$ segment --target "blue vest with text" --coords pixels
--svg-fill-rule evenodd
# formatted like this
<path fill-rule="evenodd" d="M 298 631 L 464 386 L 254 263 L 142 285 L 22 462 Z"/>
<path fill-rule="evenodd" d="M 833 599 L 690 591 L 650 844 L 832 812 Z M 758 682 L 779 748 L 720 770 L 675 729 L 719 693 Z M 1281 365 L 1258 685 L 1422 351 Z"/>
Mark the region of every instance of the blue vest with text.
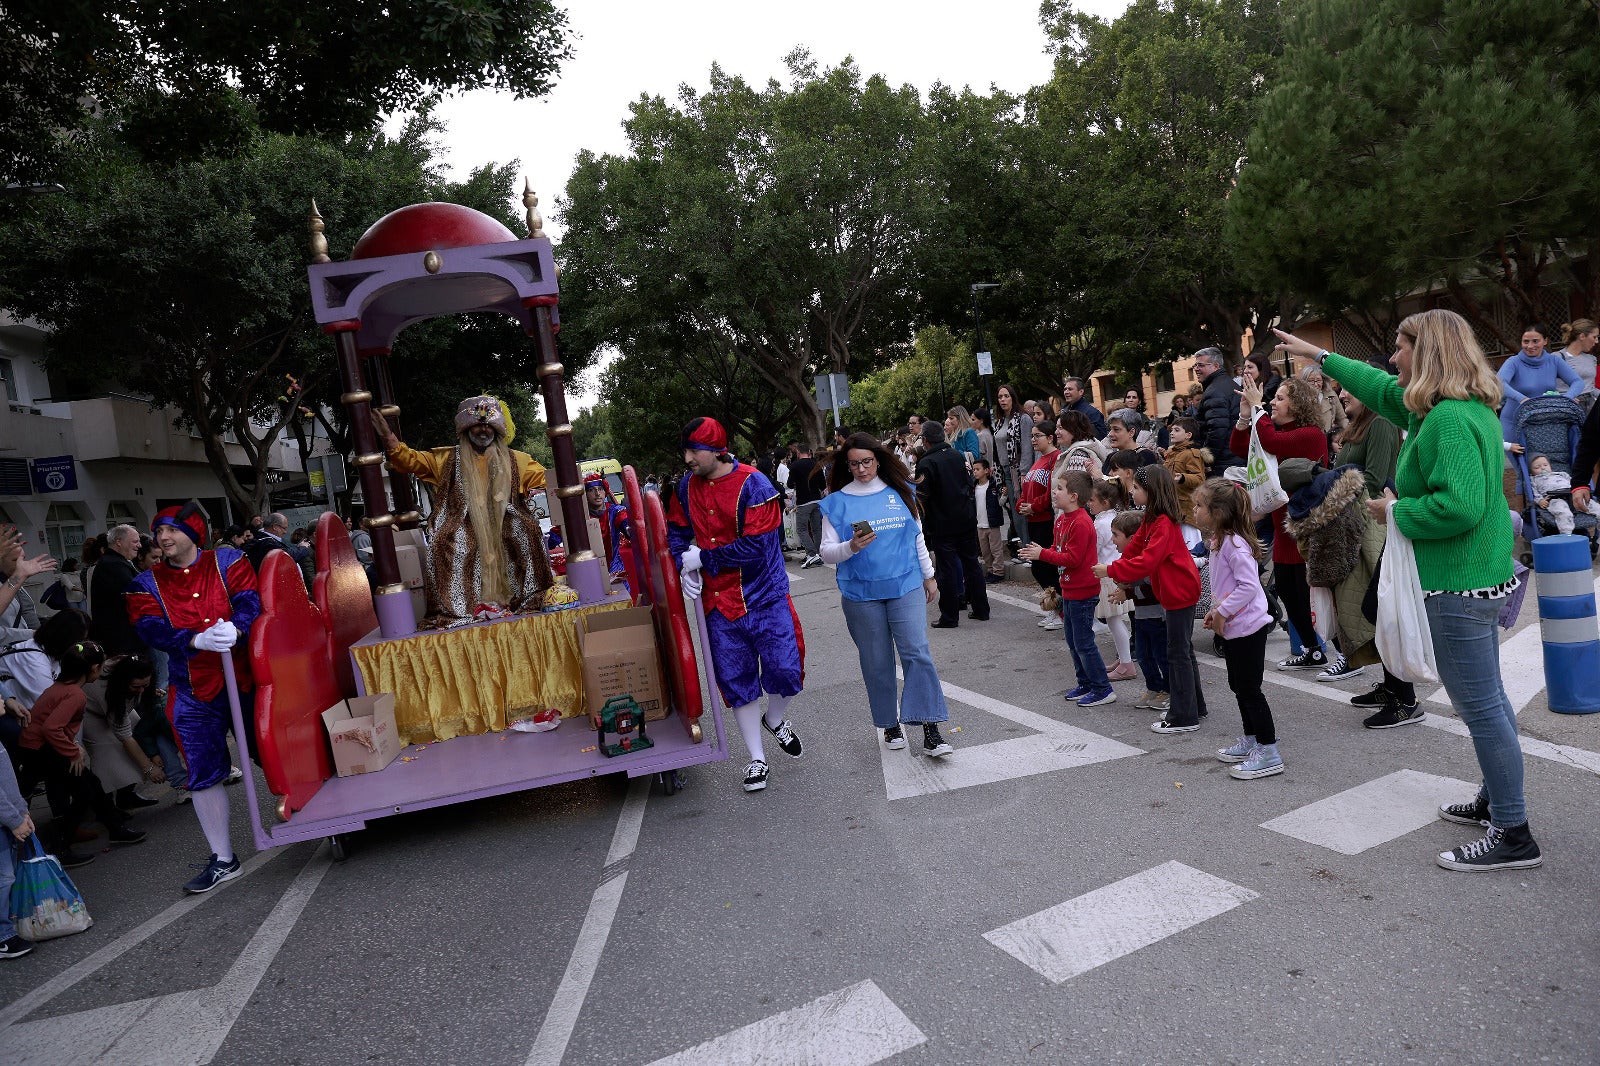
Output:
<path fill-rule="evenodd" d="M 904 501 L 892 488 L 886 486 L 872 495 L 851 495 L 842 491 L 831 493 L 820 501 L 819 506 L 841 539 L 847 541 L 853 537 L 852 523 L 863 521 L 870 522 L 877 537 L 873 543 L 837 567 L 837 580 L 842 596 L 853 601 L 896 600 L 922 584 L 923 577 L 916 547 L 919 526 Z"/>

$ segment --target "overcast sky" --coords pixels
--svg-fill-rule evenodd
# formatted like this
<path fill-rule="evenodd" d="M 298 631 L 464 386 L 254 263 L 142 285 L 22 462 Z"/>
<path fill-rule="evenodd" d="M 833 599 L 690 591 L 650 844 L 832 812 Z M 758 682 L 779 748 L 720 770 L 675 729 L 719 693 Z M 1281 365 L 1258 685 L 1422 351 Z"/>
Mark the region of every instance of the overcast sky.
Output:
<path fill-rule="evenodd" d="M 539 195 L 549 234 L 559 236 L 556 204 L 580 150 L 619 153 L 627 148 L 622 128 L 629 106 L 641 93 L 675 98 L 680 83 L 706 90 L 712 63 L 759 86 L 774 76 L 787 83 L 782 56 L 802 45 L 824 69 L 852 56 L 863 75 L 882 74 L 894 85 L 910 83 L 926 91 L 934 82 L 986 91 L 991 84 L 1017 92 L 1047 80 L 1051 67 L 1037 19 L 1038 0 L 990 0 L 982 4 L 929 0 L 811 0 L 801 4 L 756 4 L 743 0 L 573 0 L 567 4 L 575 51 L 549 96 L 523 101 L 489 91 L 467 94 L 444 101 L 437 112 L 448 128 L 444 142 L 451 172 L 459 177 L 482 163 L 518 159 Z M 1077 8 L 1111 19 L 1127 6 L 1126 0 L 1081 0 Z M 569 382 L 569 398 L 575 409 L 592 405 L 594 381 Z"/>

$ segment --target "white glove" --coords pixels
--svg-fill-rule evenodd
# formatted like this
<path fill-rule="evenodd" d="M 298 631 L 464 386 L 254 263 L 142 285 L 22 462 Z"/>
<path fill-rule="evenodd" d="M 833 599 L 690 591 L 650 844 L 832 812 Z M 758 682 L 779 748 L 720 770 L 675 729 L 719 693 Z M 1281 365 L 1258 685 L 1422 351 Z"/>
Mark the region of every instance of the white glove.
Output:
<path fill-rule="evenodd" d="M 192 647 L 202 651 L 222 652 L 232 648 L 238 640 L 238 630 L 229 620 L 221 620 L 195 637 L 192 642 Z"/>
<path fill-rule="evenodd" d="M 686 574 L 691 571 L 701 570 L 701 550 L 696 546 L 691 546 L 684 551 L 681 558 L 681 570 Z"/>
<path fill-rule="evenodd" d="M 687 571 L 680 575 L 680 584 L 684 593 L 692 600 L 698 600 L 703 590 L 703 578 L 701 572 L 697 571 Z"/>

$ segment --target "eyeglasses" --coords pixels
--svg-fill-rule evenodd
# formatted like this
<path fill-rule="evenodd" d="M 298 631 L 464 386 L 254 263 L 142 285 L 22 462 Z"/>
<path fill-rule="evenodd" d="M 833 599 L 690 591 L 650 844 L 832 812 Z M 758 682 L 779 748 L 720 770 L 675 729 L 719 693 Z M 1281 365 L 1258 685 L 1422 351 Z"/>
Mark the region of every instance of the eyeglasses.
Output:
<path fill-rule="evenodd" d="M 875 457 L 862 460 L 847 460 L 848 467 L 854 470 L 862 470 L 867 469 L 876 464 L 877 460 Z"/>

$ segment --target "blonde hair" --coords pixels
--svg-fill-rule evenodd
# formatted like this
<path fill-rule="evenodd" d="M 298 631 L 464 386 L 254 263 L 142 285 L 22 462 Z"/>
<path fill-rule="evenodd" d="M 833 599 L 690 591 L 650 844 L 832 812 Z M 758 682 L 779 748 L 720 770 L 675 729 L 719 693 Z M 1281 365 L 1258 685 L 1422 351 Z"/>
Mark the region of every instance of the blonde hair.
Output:
<path fill-rule="evenodd" d="M 1565 324 L 1562 328 L 1561 343 L 1565 346 L 1569 344 L 1576 338 L 1599 328 L 1593 319 L 1581 318 Z"/>
<path fill-rule="evenodd" d="M 1293 377 L 1282 381 L 1278 387 L 1278 394 L 1287 396 L 1290 412 L 1296 422 L 1303 426 L 1313 426 L 1327 432 L 1330 416 L 1323 402 L 1321 392 L 1304 377 Z"/>
<path fill-rule="evenodd" d="M 1419 417 L 1424 417 L 1442 400 L 1475 400 L 1497 409 L 1503 397 L 1502 383 L 1490 367 L 1469 325 L 1461 315 L 1445 309 L 1433 309 L 1411 315 L 1400 323 L 1399 331 L 1413 343 L 1410 380 L 1404 391 L 1404 405 Z"/>
<path fill-rule="evenodd" d="M 957 405 L 947 410 L 947 416 L 955 419 L 957 435 L 964 430 L 974 428 L 974 423 L 965 406 Z"/>

